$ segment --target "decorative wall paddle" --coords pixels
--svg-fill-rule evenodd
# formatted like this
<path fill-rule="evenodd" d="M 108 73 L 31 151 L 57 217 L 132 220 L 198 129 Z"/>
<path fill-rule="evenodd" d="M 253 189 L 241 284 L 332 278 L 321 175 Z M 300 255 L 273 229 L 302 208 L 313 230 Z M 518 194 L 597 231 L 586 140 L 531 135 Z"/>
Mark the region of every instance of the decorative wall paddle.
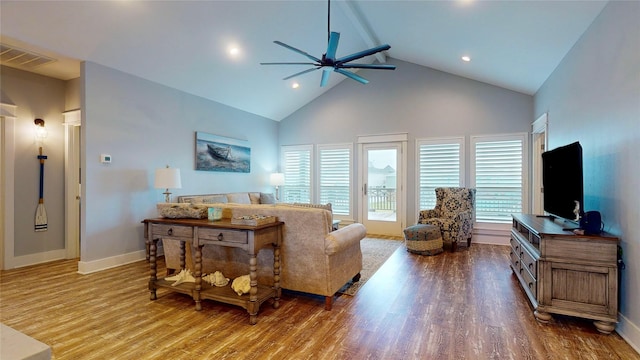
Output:
<path fill-rule="evenodd" d="M 39 202 L 36 210 L 35 219 L 35 231 L 47 231 L 48 228 L 46 211 L 44 205 L 43 191 L 44 179 L 44 162 L 47 156 L 43 155 L 43 151 L 42 147 L 39 147 L 39 154 L 37 157 L 40 162 L 40 173 L 39 196 Z"/>

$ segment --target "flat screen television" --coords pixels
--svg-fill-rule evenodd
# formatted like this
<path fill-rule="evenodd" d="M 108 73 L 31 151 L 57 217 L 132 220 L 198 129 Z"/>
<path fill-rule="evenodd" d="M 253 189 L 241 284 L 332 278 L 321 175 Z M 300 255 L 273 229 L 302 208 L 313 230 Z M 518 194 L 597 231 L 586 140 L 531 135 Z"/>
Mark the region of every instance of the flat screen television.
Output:
<path fill-rule="evenodd" d="M 577 222 L 582 213 L 583 197 L 583 173 L 582 148 L 579 141 L 542 153 L 542 174 L 544 211 L 549 215 L 572 221 Z"/>

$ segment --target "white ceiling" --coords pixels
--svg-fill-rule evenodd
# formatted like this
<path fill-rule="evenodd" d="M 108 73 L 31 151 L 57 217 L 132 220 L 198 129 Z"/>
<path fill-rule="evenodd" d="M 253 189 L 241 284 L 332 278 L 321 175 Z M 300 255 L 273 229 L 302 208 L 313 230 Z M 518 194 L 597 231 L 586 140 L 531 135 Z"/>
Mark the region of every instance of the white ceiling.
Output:
<path fill-rule="evenodd" d="M 334 72 L 327 87 L 319 88 L 321 72 L 316 71 L 285 82 L 282 78 L 307 68 L 303 66 L 260 66 L 259 62 L 304 61 L 308 59 L 273 43 L 276 39 L 319 57 L 327 50 L 327 1 L 145 1 L 123 0 L 95 1 L 0 1 L 0 31 L 2 43 L 56 58 L 57 62 L 39 67 L 36 72 L 63 79 L 79 77 L 81 61 L 90 61 L 274 120 L 281 120 L 341 81 L 352 81 Z M 331 30 L 341 32 L 337 56 L 343 56 L 384 43 L 390 44 L 389 57 L 429 67 L 528 94 L 534 94 L 604 7 L 607 1 L 486 1 L 474 0 L 440 1 L 349 1 L 333 0 L 331 4 Z M 227 54 L 233 44 L 242 50 L 235 59 Z M 470 55 L 473 61 L 466 63 L 459 59 L 463 55 Z M 291 89 L 292 80 L 300 82 L 300 89 Z M 393 71 L 387 71 L 385 76 L 393 76 Z M 372 55 L 366 62 L 375 61 Z"/>

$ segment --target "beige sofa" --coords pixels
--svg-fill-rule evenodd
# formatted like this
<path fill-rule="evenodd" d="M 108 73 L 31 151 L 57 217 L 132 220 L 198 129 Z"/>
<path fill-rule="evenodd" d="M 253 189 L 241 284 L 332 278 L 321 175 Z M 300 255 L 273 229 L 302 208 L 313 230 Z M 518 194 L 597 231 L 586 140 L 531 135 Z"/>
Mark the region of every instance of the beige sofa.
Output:
<path fill-rule="evenodd" d="M 362 255 L 359 241 L 366 236 L 365 226 L 357 223 L 332 231 L 332 212 L 321 208 L 305 207 L 288 204 L 260 204 L 212 203 L 211 199 L 220 195 L 196 197 L 192 196 L 179 197 L 179 201 L 196 204 L 200 201 L 210 207 L 223 207 L 223 218 L 227 218 L 258 214 L 276 217 L 284 222 L 281 252 L 281 287 L 285 289 L 324 296 L 326 309 L 331 310 L 334 294 L 351 279 L 357 280 L 362 267 Z M 211 273 L 218 270 L 231 279 L 247 273 L 248 255 L 241 250 L 226 248 L 205 246 L 203 250 L 203 273 Z M 258 256 L 258 281 L 262 283 L 273 283 L 273 251 L 261 251 Z M 164 241 L 164 249 L 167 268 L 179 269 L 179 244 L 175 241 Z M 194 252 L 192 248 L 186 252 L 186 268 L 192 268 Z"/>

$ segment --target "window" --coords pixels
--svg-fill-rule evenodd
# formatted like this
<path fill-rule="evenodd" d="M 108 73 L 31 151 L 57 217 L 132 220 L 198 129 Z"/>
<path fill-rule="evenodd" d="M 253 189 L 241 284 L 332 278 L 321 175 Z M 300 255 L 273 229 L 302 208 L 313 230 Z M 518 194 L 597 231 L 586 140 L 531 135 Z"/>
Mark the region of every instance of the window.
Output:
<path fill-rule="evenodd" d="M 526 158 L 525 148 L 526 144 L 526 134 L 515 134 L 515 135 L 493 136 L 479 136 L 471 138 L 472 154 L 472 180 L 476 189 L 476 221 L 481 222 L 504 223 L 511 223 L 511 213 L 522 213 L 525 208 L 526 202 Z"/>
<path fill-rule="evenodd" d="M 285 178 L 285 183 L 282 189 L 281 202 L 294 202 L 311 203 L 312 195 L 312 159 L 313 145 L 305 145 L 303 146 L 282 146 L 281 161 L 281 168 Z"/>
<path fill-rule="evenodd" d="M 464 153 L 464 137 L 456 138 L 424 140 L 417 140 L 416 144 L 417 148 L 417 161 L 418 209 L 433 209 L 436 203 L 435 188 L 440 187 L 457 187 L 463 185 Z"/>
<path fill-rule="evenodd" d="M 333 214 L 351 218 L 351 190 L 352 178 L 351 174 L 352 162 L 352 150 L 353 146 L 350 144 L 342 144 L 338 145 L 318 145 L 318 188 L 319 203 L 323 204 L 328 203 L 332 204 Z"/>

